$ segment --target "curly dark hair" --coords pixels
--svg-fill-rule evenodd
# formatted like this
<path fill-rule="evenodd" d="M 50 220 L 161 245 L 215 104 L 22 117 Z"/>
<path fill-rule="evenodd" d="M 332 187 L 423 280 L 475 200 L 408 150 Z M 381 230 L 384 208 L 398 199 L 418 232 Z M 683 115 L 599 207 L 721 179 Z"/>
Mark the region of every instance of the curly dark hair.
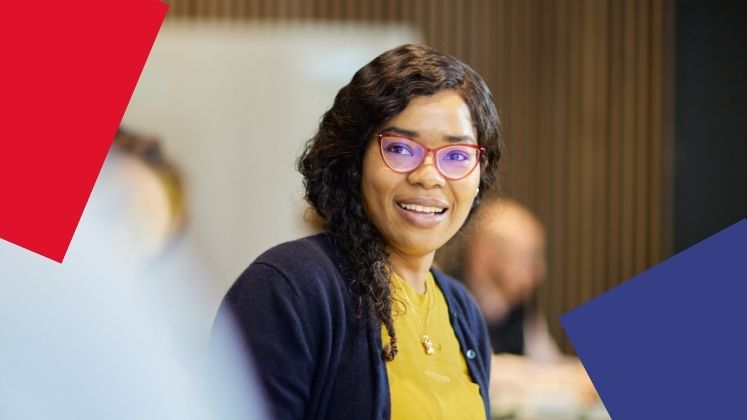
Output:
<path fill-rule="evenodd" d="M 452 90 L 459 94 L 469 108 L 479 144 L 486 149 L 481 166 L 480 188 L 473 210 L 481 197 L 496 181 L 496 168 L 503 149 L 498 116 L 490 91 L 483 79 L 469 66 L 455 58 L 426 46 L 408 44 L 385 52 L 356 72 L 351 81 L 338 92 L 331 108 L 324 115 L 320 123 L 318 133 L 308 141 L 298 161 L 298 168 L 304 178 L 305 198 L 322 219 L 325 230 L 348 263 L 343 269 L 350 280 L 349 288 L 356 308 L 356 317 L 386 327 L 391 343 L 382 351 L 382 359 L 392 361 L 397 352 L 397 340 L 393 322 L 388 258 L 383 237 L 364 212 L 361 193 L 362 160 L 367 146 L 382 125 L 405 109 L 413 97 L 430 95 L 443 90 Z"/>

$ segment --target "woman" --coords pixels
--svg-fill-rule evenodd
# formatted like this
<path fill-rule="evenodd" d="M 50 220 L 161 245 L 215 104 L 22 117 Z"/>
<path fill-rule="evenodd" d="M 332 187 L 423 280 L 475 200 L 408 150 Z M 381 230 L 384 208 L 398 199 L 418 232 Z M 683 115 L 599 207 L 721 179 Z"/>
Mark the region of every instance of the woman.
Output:
<path fill-rule="evenodd" d="M 218 317 L 220 321 L 230 310 L 247 338 L 277 417 L 287 419 L 485 418 L 489 416 L 488 387 L 491 352 L 484 322 L 473 300 L 459 283 L 431 268 L 434 252 L 459 230 L 485 190 L 492 185 L 501 151 L 497 112 L 485 82 L 468 66 L 456 59 L 424 46 L 407 45 L 385 52 L 357 72 L 350 83 L 341 89 L 299 161 L 308 201 L 322 219 L 327 233 L 279 245 L 256 259 L 229 290 Z"/>

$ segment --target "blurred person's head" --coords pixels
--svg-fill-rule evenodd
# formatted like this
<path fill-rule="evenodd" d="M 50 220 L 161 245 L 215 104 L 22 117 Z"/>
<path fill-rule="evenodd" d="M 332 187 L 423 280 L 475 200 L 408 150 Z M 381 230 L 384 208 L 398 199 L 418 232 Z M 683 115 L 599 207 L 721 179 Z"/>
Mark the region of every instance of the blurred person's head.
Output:
<path fill-rule="evenodd" d="M 116 234 L 126 236 L 131 243 L 135 243 L 144 257 L 148 258 L 157 257 L 182 230 L 185 218 L 185 202 L 181 174 L 177 169 L 165 156 L 158 140 L 120 128 L 114 140 L 103 175 L 108 177 L 116 187 L 119 197 L 114 200 L 119 203 L 119 207 L 113 210 L 112 218 L 121 219 L 111 225 L 121 228 L 122 232 Z"/>
<path fill-rule="evenodd" d="M 445 270 L 461 278 L 473 293 L 488 319 L 499 318 L 509 310 L 527 302 L 538 284 L 544 280 L 546 273 L 544 228 L 536 216 L 525 207 L 513 200 L 497 198 L 486 200 L 474 216 L 465 232 L 457 241 L 456 246 L 449 246 L 439 252 L 438 261 Z"/>
<path fill-rule="evenodd" d="M 496 166 L 501 154 L 501 144 L 498 116 L 488 87 L 477 73 L 458 59 L 422 45 L 405 45 L 383 53 L 358 71 L 349 83 L 339 91 L 331 108 L 324 115 L 317 134 L 307 144 L 298 164 L 306 189 L 306 198 L 318 216 L 321 225 L 344 252 L 352 267 L 351 291 L 362 315 L 382 322 L 388 329 L 393 342 L 389 274 L 391 268 L 388 258 L 391 254 L 420 256 L 432 253 L 459 230 L 485 190 L 492 186 L 496 178 Z M 440 153 L 428 152 L 446 146 Z M 451 149 L 452 144 L 461 150 Z"/>

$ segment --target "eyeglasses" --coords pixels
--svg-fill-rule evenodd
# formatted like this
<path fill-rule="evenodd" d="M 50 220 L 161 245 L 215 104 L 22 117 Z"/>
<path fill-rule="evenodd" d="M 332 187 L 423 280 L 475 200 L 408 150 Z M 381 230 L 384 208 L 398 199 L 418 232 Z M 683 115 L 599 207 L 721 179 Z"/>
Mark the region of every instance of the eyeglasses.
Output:
<path fill-rule="evenodd" d="M 428 153 L 433 152 L 436 169 L 444 177 L 451 180 L 459 180 L 469 175 L 478 165 L 485 149 L 477 145 L 471 144 L 449 144 L 434 149 L 428 148 L 414 140 L 399 135 L 387 133 L 378 134 L 381 155 L 386 165 L 395 172 L 402 173 L 408 173 L 413 171 L 421 165 Z"/>

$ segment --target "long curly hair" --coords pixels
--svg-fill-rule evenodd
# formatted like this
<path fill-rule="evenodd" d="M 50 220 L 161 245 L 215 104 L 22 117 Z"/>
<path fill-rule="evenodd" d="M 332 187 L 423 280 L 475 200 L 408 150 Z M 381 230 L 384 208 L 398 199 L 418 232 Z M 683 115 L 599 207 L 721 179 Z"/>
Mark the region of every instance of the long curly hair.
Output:
<path fill-rule="evenodd" d="M 414 97 L 431 95 L 442 90 L 452 90 L 458 93 L 469 108 L 479 144 L 486 149 L 481 164 L 480 190 L 473 206 L 473 211 L 480 198 L 496 181 L 496 168 L 502 152 L 502 143 L 498 115 L 490 92 L 484 80 L 469 66 L 455 58 L 426 46 L 409 44 L 385 52 L 356 72 L 351 81 L 338 92 L 331 108 L 323 116 L 317 134 L 307 142 L 304 151 L 298 160 L 298 168 L 304 178 L 305 197 L 322 220 L 324 229 L 348 263 L 343 269 L 350 280 L 349 288 L 356 308 L 356 317 L 386 327 L 391 343 L 383 349 L 382 359 L 392 361 L 397 352 L 397 340 L 393 324 L 390 278 L 390 267 L 383 237 L 364 212 L 361 193 L 362 160 L 367 146 L 380 126 L 404 110 Z"/>

